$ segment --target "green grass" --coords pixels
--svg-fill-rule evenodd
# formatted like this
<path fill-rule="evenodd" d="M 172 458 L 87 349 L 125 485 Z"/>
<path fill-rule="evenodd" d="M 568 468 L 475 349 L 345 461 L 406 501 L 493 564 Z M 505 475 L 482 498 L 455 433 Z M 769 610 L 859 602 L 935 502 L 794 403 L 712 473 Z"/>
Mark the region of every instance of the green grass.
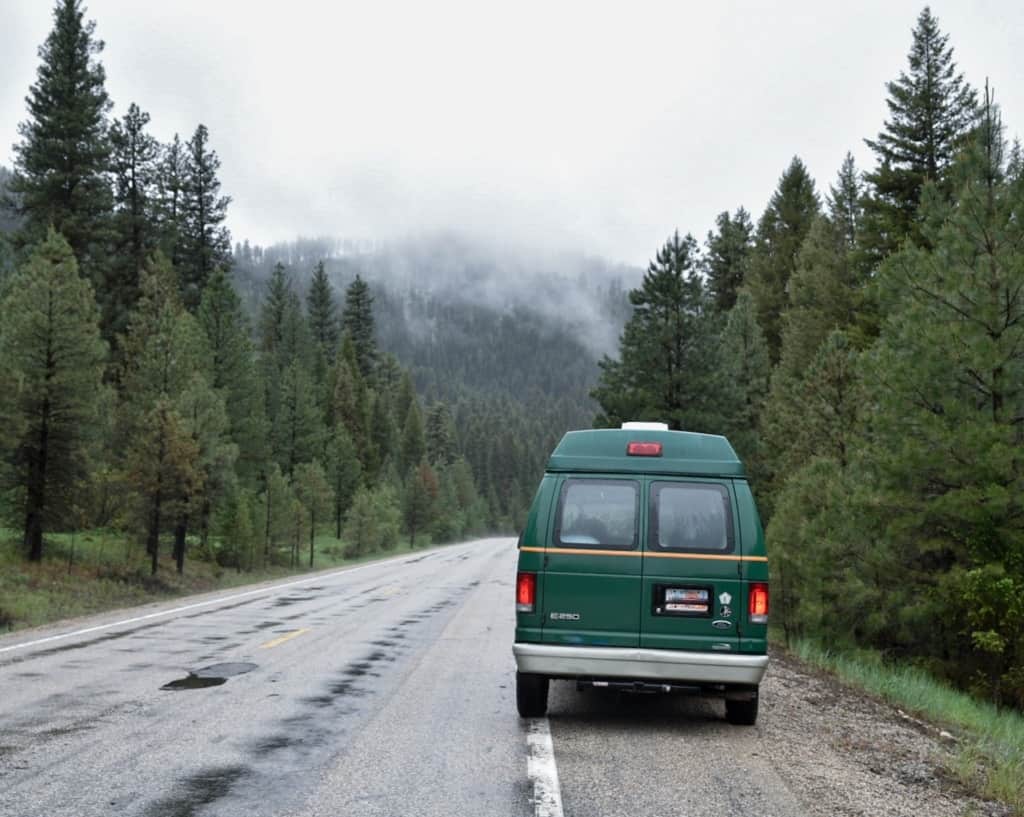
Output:
<path fill-rule="evenodd" d="M 172 560 L 170 542 L 162 544 L 162 556 L 157 576 L 150 576 L 150 562 L 141 546 L 120 532 L 97 530 L 76 534 L 62 533 L 47 535 L 43 563 L 33 564 L 26 561 L 15 531 L 0 528 L 0 633 L 42 625 L 65 619 L 194 594 L 229 588 L 311 572 L 308 566 L 308 541 L 301 551 L 298 567 L 274 566 L 241 572 L 192 555 L 199 553 L 196 547 L 186 559 L 184 575 L 178 576 Z M 344 558 L 344 544 L 328 535 L 317 535 L 314 571 L 339 567 L 410 552 L 408 541 L 405 537 L 393 549 L 352 559 Z M 417 537 L 416 551 L 430 546 L 429 538 Z"/>
<path fill-rule="evenodd" d="M 954 689 L 917 668 L 888 664 L 877 654 L 865 651 L 834 652 L 811 640 L 801 640 L 790 646 L 791 651 L 807 663 L 835 674 L 839 679 L 896 705 L 910 713 L 948 730 L 958 738 L 957 749 L 948 769 L 964 785 L 983 796 L 1010 804 L 1016 815 L 1024 815 L 1024 716 L 1014 710 L 1002 709 Z"/>

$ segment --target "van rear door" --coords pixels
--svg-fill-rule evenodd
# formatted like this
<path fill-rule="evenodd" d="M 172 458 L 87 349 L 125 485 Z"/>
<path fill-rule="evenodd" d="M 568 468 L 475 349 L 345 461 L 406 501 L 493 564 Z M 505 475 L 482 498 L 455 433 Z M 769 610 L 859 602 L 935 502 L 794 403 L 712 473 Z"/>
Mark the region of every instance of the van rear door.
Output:
<path fill-rule="evenodd" d="M 543 575 L 543 641 L 548 643 L 626 647 L 639 646 L 641 581 L 641 480 L 635 476 L 567 477 L 562 478 L 548 546 L 545 552 L 545 569 Z"/>
<path fill-rule="evenodd" d="M 742 602 L 740 572 L 741 542 L 736 523 L 738 516 L 735 500 L 729 482 L 705 478 L 654 477 L 647 480 L 647 531 L 643 542 L 640 646 L 650 648 L 730 652 L 739 652 L 740 606 Z"/>

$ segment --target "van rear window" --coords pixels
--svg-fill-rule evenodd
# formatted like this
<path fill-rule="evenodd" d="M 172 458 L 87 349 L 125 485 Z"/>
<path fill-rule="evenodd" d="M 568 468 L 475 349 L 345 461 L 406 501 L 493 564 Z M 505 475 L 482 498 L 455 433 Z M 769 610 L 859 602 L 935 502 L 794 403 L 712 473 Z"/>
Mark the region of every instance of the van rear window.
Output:
<path fill-rule="evenodd" d="M 655 482 L 651 487 L 650 546 L 663 550 L 728 552 L 733 550 L 733 530 L 728 491 L 724 485 L 712 484 Z"/>
<path fill-rule="evenodd" d="M 571 479 L 564 482 L 561 494 L 555 538 L 556 545 L 568 547 L 594 547 L 632 549 L 636 547 L 639 485 L 636 481 L 587 479 Z"/>

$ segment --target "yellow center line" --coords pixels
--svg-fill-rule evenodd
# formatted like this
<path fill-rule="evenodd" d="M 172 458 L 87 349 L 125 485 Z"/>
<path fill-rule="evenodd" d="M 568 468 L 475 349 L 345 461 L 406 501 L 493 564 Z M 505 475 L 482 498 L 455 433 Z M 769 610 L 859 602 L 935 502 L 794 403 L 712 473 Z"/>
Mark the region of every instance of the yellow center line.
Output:
<path fill-rule="evenodd" d="M 279 637 L 260 645 L 260 649 L 266 649 L 278 646 L 279 645 L 303 634 L 309 632 L 309 628 L 303 628 L 298 630 L 287 633 Z"/>

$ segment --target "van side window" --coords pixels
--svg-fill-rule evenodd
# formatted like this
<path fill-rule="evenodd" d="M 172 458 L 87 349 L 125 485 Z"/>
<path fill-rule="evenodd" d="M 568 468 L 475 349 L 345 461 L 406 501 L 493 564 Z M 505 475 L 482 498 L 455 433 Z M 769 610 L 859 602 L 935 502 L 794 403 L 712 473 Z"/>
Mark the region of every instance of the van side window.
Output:
<path fill-rule="evenodd" d="M 594 547 L 632 549 L 636 547 L 639 494 L 639 482 L 626 480 L 570 479 L 563 484 L 559 504 L 554 540 L 556 545 L 566 547 Z"/>
<path fill-rule="evenodd" d="M 651 486 L 650 547 L 665 550 L 730 552 L 734 547 L 733 527 L 729 496 L 726 486 L 716 484 L 654 482 Z"/>

